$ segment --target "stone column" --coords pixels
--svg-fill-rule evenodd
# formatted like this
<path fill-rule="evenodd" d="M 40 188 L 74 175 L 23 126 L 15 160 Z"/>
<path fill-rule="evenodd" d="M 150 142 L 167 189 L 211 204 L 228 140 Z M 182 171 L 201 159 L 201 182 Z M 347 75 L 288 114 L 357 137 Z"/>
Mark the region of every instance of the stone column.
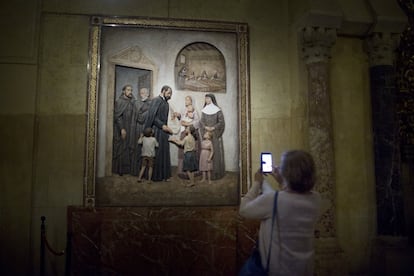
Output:
<path fill-rule="evenodd" d="M 336 39 L 336 32 L 334 29 L 316 28 L 306 28 L 303 32 L 303 54 L 304 60 L 307 66 L 308 80 L 308 121 L 309 149 L 315 160 L 318 177 L 317 189 L 321 192 L 323 199 L 328 202 L 329 207 L 323 216 L 318 226 L 319 237 L 334 237 L 336 233 L 335 225 L 334 182 L 334 158 L 332 134 L 332 126 L 331 109 L 329 87 L 329 66 L 330 50 Z"/>
<path fill-rule="evenodd" d="M 321 193 L 325 208 L 321 218 L 317 225 L 316 256 L 316 264 L 315 271 L 317 275 L 346 275 L 346 268 L 344 255 L 338 244 L 336 237 L 335 214 L 335 195 L 334 191 L 335 185 L 334 173 L 335 165 L 332 134 L 332 122 L 329 81 L 329 67 L 330 51 L 336 40 L 336 30 L 327 28 L 315 27 L 306 27 L 302 33 L 302 51 L 304 61 L 307 67 L 308 79 L 308 128 L 309 150 L 315 160 L 318 177 L 317 190 Z"/>
<path fill-rule="evenodd" d="M 405 207 L 406 231 L 410 245 L 414 247 L 414 201 L 412 200 L 414 197 L 414 6 L 410 0 L 398 0 L 399 5 L 408 18 L 409 23 L 402 31 L 399 42 L 396 60 L 397 78 L 398 93 L 397 110 L 400 130 L 399 137 L 400 143 L 402 164 L 401 173 L 403 185 Z"/>
<path fill-rule="evenodd" d="M 410 224 L 410 214 L 412 210 L 412 180 L 408 177 L 410 173 L 403 154 L 404 150 L 404 135 L 400 135 L 411 127 L 403 121 L 407 112 L 413 114 L 412 109 L 407 101 L 410 89 L 405 89 L 407 85 L 401 85 L 398 89 L 397 80 L 401 80 L 406 76 L 407 68 L 403 65 L 412 63 L 412 51 L 409 55 L 411 46 L 404 51 L 401 47 L 404 41 L 406 33 L 402 36 L 397 67 L 395 65 L 395 52 L 398 40 L 388 33 L 375 33 L 366 39 L 366 51 L 369 57 L 370 65 L 371 98 L 375 161 L 376 191 L 377 219 L 377 236 L 373 243 L 371 265 L 371 274 L 376 275 L 382 274 L 385 270 L 390 275 L 411 275 L 414 267 L 412 262 L 408 256 L 413 254 L 414 250 L 409 238 L 413 236 L 406 224 Z M 395 70 L 399 70 L 398 78 Z M 407 44 L 412 46 L 412 41 Z M 407 32 L 411 32 L 409 27 Z"/>
<path fill-rule="evenodd" d="M 370 78 L 373 134 L 374 140 L 376 191 L 377 219 L 377 234 L 384 236 L 400 236 L 405 234 L 404 209 L 402 195 L 402 186 L 400 172 L 400 151 L 398 135 L 399 131 L 396 110 L 396 97 L 397 93 L 396 82 L 396 74 L 394 64 L 395 58 L 394 53 L 396 46 L 396 40 L 388 33 L 374 33 L 365 40 L 365 48 L 369 57 L 370 65 Z"/>

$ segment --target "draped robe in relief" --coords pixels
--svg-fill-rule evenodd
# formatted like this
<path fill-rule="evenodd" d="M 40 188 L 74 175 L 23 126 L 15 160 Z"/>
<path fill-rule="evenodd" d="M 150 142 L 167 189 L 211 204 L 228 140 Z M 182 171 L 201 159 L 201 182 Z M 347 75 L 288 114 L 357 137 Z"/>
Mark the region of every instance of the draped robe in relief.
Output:
<path fill-rule="evenodd" d="M 171 168 L 170 149 L 170 145 L 168 140 L 170 135 L 162 130 L 162 125 L 167 125 L 168 119 L 169 109 L 169 105 L 167 101 L 160 96 L 159 96 L 151 100 L 147 116 L 145 123 L 145 128 L 152 127 L 154 131 L 154 137 L 158 140 L 159 146 L 156 151 L 155 162 L 154 164 L 152 180 L 157 181 L 168 180 L 171 176 Z"/>
<path fill-rule="evenodd" d="M 206 132 L 205 127 L 207 126 L 216 128 L 212 133 L 212 137 L 211 142 L 212 140 L 214 151 L 213 160 L 213 169 L 211 173 L 211 179 L 214 180 L 220 179 L 224 176 L 225 172 L 224 150 L 222 137 L 225 127 L 225 123 L 223 114 L 221 110 L 219 110 L 213 114 L 207 114 L 203 112 L 202 113 L 200 121 L 200 129 L 201 137 L 203 137 L 205 132 Z"/>
<path fill-rule="evenodd" d="M 138 145 L 138 140 L 140 136 L 144 130 L 144 125 L 148 112 L 150 103 L 150 99 L 143 100 L 139 99 L 134 102 L 134 107 L 132 117 L 132 121 L 131 140 L 130 138 L 131 145 L 130 145 L 132 153 L 131 160 L 131 174 L 137 176 L 138 176 L 140 171 L 141 165 L 141 151 L 142 145 Z"/>
<path fill-rule="evenodd" d="M 133 104 L 134 98 L 128 98 L 123 94 L 115 101 L 114 112 L 113 144 L 112 171 L 121 175 L 124 174 L 129 174 L 131 171 L 131 154 L 130 150 L 132 122 Z M 121 129 L 126 129 L 126 138 L 124 139 L 121 138 Z"/>

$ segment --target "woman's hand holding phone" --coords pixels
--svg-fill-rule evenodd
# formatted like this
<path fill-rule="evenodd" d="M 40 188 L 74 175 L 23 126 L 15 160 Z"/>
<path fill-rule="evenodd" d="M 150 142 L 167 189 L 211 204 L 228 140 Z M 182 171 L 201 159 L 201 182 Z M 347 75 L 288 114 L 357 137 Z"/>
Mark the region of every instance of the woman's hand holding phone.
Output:
<path fill-rule="evenodd" d="M 268 152 L 262 152 L 261 155 L 261 160 L 260 158 L 261 165 L 261 169 L 262 173 L 272 173 L 273 167 L 273 162 L 272 153 Z"/>
<path fill-rule="evenodd" d="M 280 169 L 278 166 L 274 166 L 276 167 L 273 167 L 273 170 L 271 174 L 274 178 L 279 184 L 283 184 L 283 178 L 281 174 Z"/>
<path fill-rule="evenodd" d="M 258 169 L 254 176 L 254 180 L 260 184 L 262 184 L 264 179 L 263 173 L 262 172 L 260 168 L 259 171 Z"/>

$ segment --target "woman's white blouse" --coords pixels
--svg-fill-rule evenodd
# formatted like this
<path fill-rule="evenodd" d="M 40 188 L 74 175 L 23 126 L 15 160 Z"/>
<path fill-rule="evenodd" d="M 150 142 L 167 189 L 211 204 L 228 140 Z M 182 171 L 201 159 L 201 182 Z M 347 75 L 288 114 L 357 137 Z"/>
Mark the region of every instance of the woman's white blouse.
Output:
<path fill-rule="evenodd" d="M 314 235 L 315 225 L 320 214 L 321 199 L 320 194 L 314 191 L 305 194 L 283 191 L 279 191 L 277 206 L 277 215 L 273 229 L 273 234 L 269 275 L 313 275 L 314 259 Z M 255 182 L 247 194 L 242 198 L 239 211 L 241 216 L 252 219 L 261 219 L 261 223 L 259 233 L 259 249 L 263 265 L 266 265 L 269 247 L 273 207 L 275 191 L 264 181 L 261 192 L 259 184 Z"/>

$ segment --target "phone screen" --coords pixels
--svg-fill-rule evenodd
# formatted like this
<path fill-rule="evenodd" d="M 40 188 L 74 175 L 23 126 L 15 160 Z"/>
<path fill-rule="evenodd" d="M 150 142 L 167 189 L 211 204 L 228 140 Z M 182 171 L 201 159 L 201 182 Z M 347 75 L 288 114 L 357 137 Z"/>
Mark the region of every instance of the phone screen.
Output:
<path fill-rule="evenodd" d="M 270 153 L 261 153 L 261 168 L 262 172 L 267 173 L 271 173 L 273 171 L 272 154 Z"/>

